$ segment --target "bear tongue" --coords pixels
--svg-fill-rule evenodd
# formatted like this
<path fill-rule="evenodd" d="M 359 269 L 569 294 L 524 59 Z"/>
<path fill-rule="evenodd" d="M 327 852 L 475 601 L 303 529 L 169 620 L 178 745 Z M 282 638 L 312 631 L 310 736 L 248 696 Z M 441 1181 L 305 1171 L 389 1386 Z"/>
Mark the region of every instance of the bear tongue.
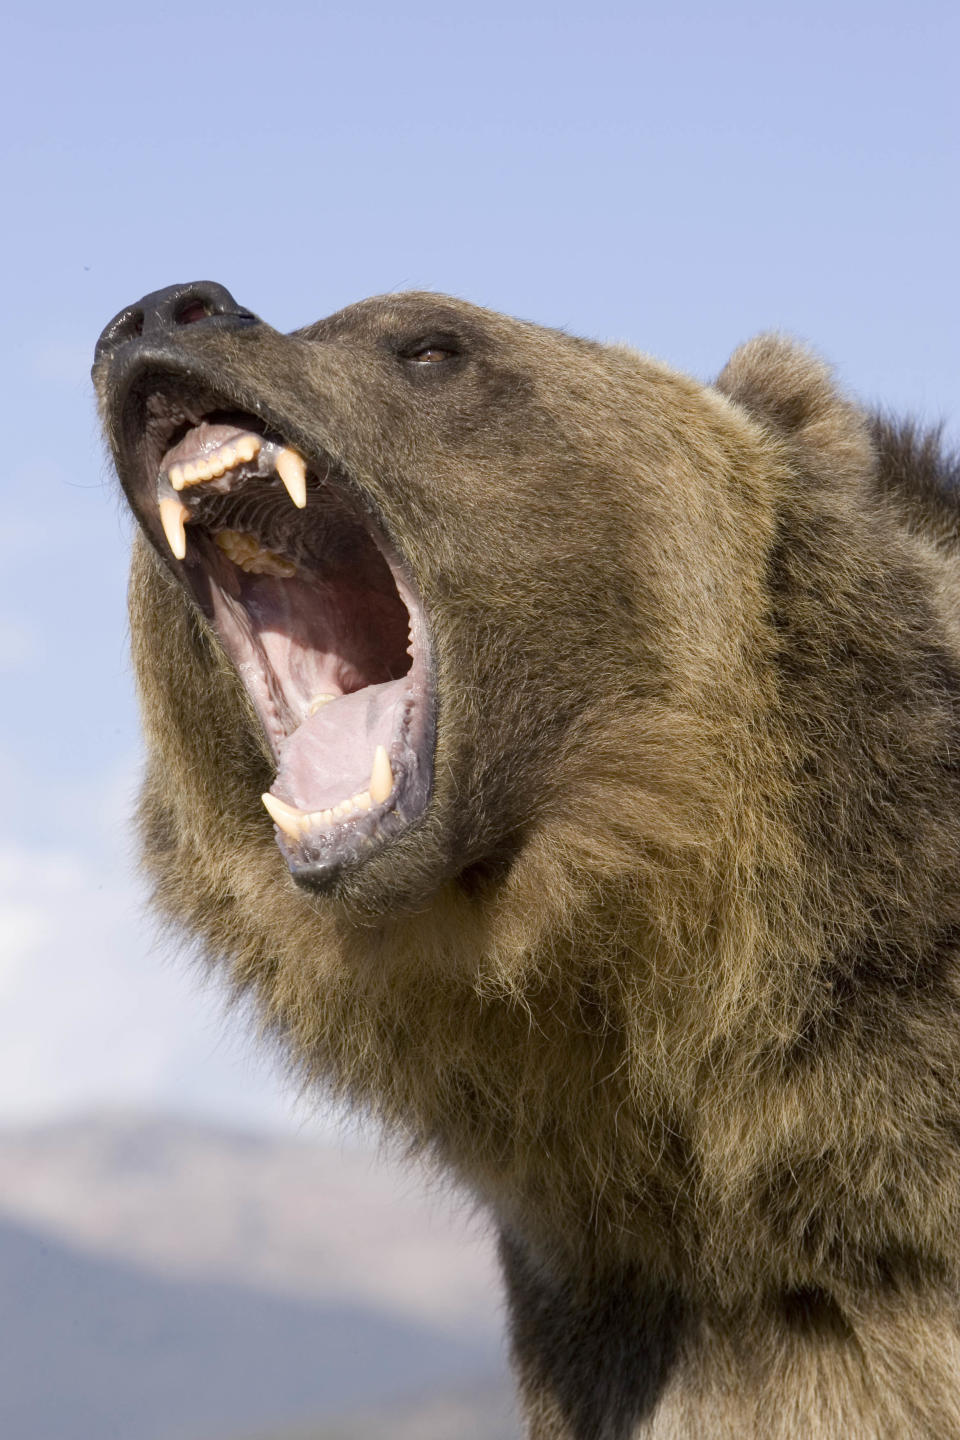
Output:
<path fill-rule="evenodd" d="M 379 745 L 389 754 L 396 737 L 408 686 L 405 679 L 371 685 L 328 702 L 307 719 L 282 743 L 277 776 L 270 793 L 287 803 L 309 812 L 331 808 L 369 789 L 375 753 Z"/>

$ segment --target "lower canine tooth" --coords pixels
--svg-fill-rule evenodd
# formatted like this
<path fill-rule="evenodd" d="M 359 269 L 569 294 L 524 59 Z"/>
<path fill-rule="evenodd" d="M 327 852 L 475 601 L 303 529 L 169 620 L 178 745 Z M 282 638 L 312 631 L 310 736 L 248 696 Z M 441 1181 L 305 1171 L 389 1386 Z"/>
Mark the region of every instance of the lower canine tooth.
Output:
<path fill-rule="evenodd" d="M 393 789 L 394 780 L 388 756 L 385 748 L 381 745 L 376 748 L 372 769 L 369 792 L 373 804 L 383 803 L 389 796 Z"/>
<path fill-rule="evenodd" d="M 288 447 L 278 453 L 275 460 L 276 470 L 292 501 L 299 508 L 304 508 L 307 502 L 306 487 L 306 462 L 296 451 Z"/>
<path fill-rule="evenodd" d="M 308 817 L 301 811 L 267 792 L 261 795 L 262 802 L 278 828 L 292 840 L 297 841 L 301 839 Z"/>
<path fill-rule="evenodd" d="M 180 560 L 184 559 L 186 552 L 185 522 L 189 517 L 189 510 L 179 499 L 164 498 L 159 501 L 159 511 L 161 523 L 166 538 L 175 557 Z"/>

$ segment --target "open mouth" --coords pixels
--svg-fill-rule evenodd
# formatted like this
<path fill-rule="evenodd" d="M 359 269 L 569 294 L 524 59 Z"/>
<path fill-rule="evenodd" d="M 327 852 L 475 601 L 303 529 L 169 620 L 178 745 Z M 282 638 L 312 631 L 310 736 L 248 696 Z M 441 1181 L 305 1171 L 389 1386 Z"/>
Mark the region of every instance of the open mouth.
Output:
<path fill-rule="evenodd" d="M 321 886 L 346 865 L 359 863 L 424 813 L 432 784 L 434 726 L 430 649 L 424 613 L 407 566 L 389 542 L 369 501 L 328 456 L 305 457 L 252 415 L 231 411 L 213 397 L 188 397 L 165 387 L 140 392 L 134 448 L 140 455 L 137 509 L 159 544 L 167 544 L 177 573 L 214 627 L 249 696 L 277 766 L 276 778 L 263 800 L 295 879 Z"/>

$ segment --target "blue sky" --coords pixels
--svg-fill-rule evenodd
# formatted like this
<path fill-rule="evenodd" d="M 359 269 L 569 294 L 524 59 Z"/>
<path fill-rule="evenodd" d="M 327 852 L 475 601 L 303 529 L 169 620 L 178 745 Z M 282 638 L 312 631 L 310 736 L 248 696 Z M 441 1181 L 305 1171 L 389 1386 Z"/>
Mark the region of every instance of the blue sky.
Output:
<path fill-rule="evenodd" d="M 408 286 L 434 289 L 592 336 L 626 341 L 708 379 L 740 340 L 769 327 L 800 335 L 834 362 L 844 383 L 864 399 L 947 421 L 956 437 L 960 343 L 957 273 L 959 8 L 953 3 L 577 5 L 289 4 L 92 4 L 36 4 L 5 20 L 2 167 L 5 197 L 2 375 L 7 443 L 0 528 L 0 770 L 6 802 L 0 810 L 0 1119 L 102 1101 L 192 1106 L 280 1121 L 287 1110 L 273 1079 L 221 1025 L 214 997 L 198 999 L 183 962 L 152 945 L 131 871 L 126 820 L 139 757 L 122 613 L 127 529 L 99 442 L 87 372 L 94 342 L 107 318 L 145 292 L 182 279 L 214 278 L 277 327 L 293 328 L 368 294 Z"/>

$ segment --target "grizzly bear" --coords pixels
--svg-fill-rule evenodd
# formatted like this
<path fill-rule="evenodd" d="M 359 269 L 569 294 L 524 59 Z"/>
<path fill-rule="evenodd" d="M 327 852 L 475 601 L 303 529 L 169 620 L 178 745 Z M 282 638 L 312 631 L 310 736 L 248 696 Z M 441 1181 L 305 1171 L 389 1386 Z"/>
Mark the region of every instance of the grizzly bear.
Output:
<path fill-rule="evenodd" d="M 143 856 L 159 907 L 248 996 L 297 1071 L 372 1115 L 456 1179 L 490 1215 L 499 1233 L 515 1371 L 531 1440 L 865 1440 L 960 1436 L 960 475 L 932 437 L 857 409 L 811 353 L 776 335 L 746 343 L 709 386 L 624 347 L 600 345 L 428 293 L 380 296 L 284 336 L 206 281 L 154 293 L 117 315 L 102 335 L 93 372 L 120 480 L 137 522 L 129 608 L 148 753 L 139 817 Z"/>

